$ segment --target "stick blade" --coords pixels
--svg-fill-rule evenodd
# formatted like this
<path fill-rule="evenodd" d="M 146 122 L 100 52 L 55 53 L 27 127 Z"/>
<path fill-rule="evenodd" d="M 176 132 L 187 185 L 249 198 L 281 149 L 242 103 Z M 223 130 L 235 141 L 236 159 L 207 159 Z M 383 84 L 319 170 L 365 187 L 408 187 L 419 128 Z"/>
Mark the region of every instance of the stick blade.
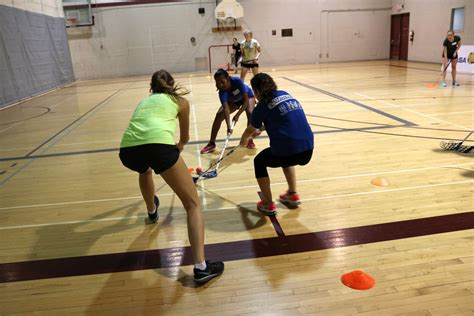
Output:
<path fill-rule="evenodd" d="M 461 142 L 446 142 L 442 141 L 440 144 L 441 149 L 448 151 L 455 151 L 461 146 Z"/>
<path fill-rule="evenodd" d="M 217 177 L 217 171 L 216 169 L 214 170 L 210 170 L 212 171 L 205 172 L 201 174 L 202 177 L 208 179 Z"/>
<path fill-rule="evenodd" d="M 474 146 L 468 146 L 462 145 L 458 147 L 456 151 L 462 153 L 469 153 L 473 151 L 474 147 Z"/>

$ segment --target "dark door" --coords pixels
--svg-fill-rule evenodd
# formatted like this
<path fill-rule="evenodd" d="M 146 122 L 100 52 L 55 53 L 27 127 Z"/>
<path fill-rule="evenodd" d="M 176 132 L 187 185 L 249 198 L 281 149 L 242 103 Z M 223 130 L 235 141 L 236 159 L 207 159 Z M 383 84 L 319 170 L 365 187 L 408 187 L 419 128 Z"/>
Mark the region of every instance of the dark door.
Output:
<path fill-rule="evenodd" d="M 400 38 L 401 20 L 401 16 L 399 15 L 392 15 L 391 18 L 391 29 L 390 50 L 390 59 L 394 59 L 397 60 L 399 59 L 400 45 Z"/>
<path fill-rule="evenodd" d="M 391 28 L 390 51 L 390 59 L 401 60 L 407 60 L 408 58 L 409 27 L 409 13 L 398 15 L 391 15 Z"/>

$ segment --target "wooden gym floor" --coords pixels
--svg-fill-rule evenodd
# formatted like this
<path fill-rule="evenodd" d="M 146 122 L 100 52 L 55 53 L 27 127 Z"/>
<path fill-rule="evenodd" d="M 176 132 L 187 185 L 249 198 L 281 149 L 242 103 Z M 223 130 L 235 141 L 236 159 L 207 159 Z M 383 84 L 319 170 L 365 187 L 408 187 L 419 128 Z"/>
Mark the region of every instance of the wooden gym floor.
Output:
<path fill-rule="evenodd" d="M 268 145 L 266 134 L 256 140 L 257 150 L 241 149 L 224 161 L 217 178 L 201 182 L 198 187 L 206 220 L 206 250 L 208 259 L 223 259 L 227 268 L 222 276 L 199 288 L 193 284 L 185 215 L 181 203 L 159 176 L 155 176 L 157 192 L 161 200 L 160 219 L 156 225 L 147 224 L 136 175 L 122 166 L 118 158 L 118 148 L 121 136 L 137 103 L 148 93 L 149 77 L 80 82 L 0 111 L 0 314 L 98 314 L 131 315 L 261 314 L 270 315 L 326 314 L 387 315 L 391 314 L 460 315 L 474 314 L 473 185 L 473 155 L 442 151 L 439 147 L 440 140 L 462 140 L 473 127 L 473 76 L 459 75 L 460 87 L 428 89 L 428 84 L 436 81 L 440 65 L 407 62 L 371 61 L 347 63 L 293 66 L 262 70 L 271 73 L 281 89 L 289 92 L 301 102 L 314 132 L 316 148 L 311 164 L 297 169 L 298 187 L 303 203 L 298 209 L 290 210 L 280 204 L 277 218 L 264 217 L 256 211 L 257 187 L 253 172 L 253 156 Z M 219 154 L 199 155 L 199 149 L 207 143 L 214 114 L 219 106 L 213 79 L 209 74 L 175 74 L 175 79 L 191 90 L 191 141 L 182 154 L 189 167 L 207 167 Z M 342 274 L 361 269 L 377 280 L 375 287 L 365 292 L 344 287 L 340 280 Z M 270 171 L 274 196 L 286 189 L 284 177 L 280 169 Z M 243 117 L 235 129 L 231 145 L 236 145 L 245 125 Z M 390 185 L 381 187 L 370 184 L 377 176 L 386 179 Z M 222 127 L 219 136 L 222 141 L 226 132 Z"/>

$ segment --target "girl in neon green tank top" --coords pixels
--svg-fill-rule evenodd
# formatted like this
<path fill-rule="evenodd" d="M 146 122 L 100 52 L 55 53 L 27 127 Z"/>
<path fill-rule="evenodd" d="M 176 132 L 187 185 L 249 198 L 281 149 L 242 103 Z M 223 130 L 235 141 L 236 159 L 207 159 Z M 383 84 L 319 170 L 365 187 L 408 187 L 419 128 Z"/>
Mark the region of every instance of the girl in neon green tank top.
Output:
<path fill-rule="evenodd" d="M 188 234 L 193 256 L 194 266 L 194 281 L 200 283 L 204 283 L 223 273 L 224 265 L 222 261 L 209 262 L 205 260 L 204 247 L 204 225 L 203 216 L 196 188 L 186 165 L 180 154 L 189 139 L 189 102 L 182 96 L 189 92 L 178 86 L 171 75 L 165 70 L 159 70 L 152 75 L 150 86 L 151 95 L 143 99 L 138 105 L 122 138 L 119 156 L 124 166 L 139 173 L 139 187 L 148 210 L 149 221 L 155 222 L 159 219 L 158 212 L 159 200 L 155 193 L 155 187 L 153 177 L 153 171 L 161 176 L 165 181 L 178 196 L 187 212 Z M 179 143 L 175 144 L 174 137 L 177 119 L 179 123 L 180 131 Z"/>

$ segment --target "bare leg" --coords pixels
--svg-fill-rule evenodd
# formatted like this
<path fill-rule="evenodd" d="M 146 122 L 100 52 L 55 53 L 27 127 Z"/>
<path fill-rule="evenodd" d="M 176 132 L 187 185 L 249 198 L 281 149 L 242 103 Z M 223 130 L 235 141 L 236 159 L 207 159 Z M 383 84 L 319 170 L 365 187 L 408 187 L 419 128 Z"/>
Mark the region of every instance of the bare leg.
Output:
<path fill-rule="evenodd" d="M 222 123 L 225 118 L 225 115 L 223 109 L 222 111 L 216 114 L 212 127 L 210 141 L 215 143 L 217 136 L 218 133 Z"/>
<path fill-rule="evenodd" d="M 286 179 L 288 184 L 288 191 L 291 192 L 297 192 L 296 189 L 296 174 L 294 165 L 286 168 L 282 168 Z"/>
<path fill-rule="evenodd" d="M 446 63 L 444 59 L 443 58 L 442 71 L 443 71 L 442 76 L 442 80 L 445 81 L 445 80 L 447 69 L 446 70 L 447 65 L 447 61 Z"/>
<path fill-rule="evenodd" d="M 249 104 L 246 110 L 245 110 L 247 118 L 247 126 L 249 126 L 251 121 L 251 115 L 255 107 L 255 98 L 251 97 L 253 98 L 249 98 Z"/>
<path fill-rule="evenodd" d="M 264 177 L 260 178 L 257 178 L 257 180 L 260 190 L 263 194 L 264 199 L 263 200 L 264 203 L 267 204 L 273 201 L 272 196 L 269 177 Z"/>
<path fill-rule="evenodd" d="M 194 263 L 201 263 L 205 260 L 204 247 L 204 223 L 203 216 L 196 188 L 189 173 L 186 165 L 180 155 L 180 157 L 174 166 L 160 174 L 166 182 L 173 190 L 181 200 L 187 213 L 187 221 L 188 237 L 190 242 L 193 255 L 193 259 Z"/>
<path fill-rule="evenodd" d="M 457 71 L 456 67 L 457 65 L 457 58 L 453 58 L 451 63 L 452 69 L 452 78 L 453 82 L 456 81 L 456 77 Z"/>
<path fill-rule="evenodd" d="M 247 75 L 248 68 L 244 67 L 241 67 L 241 72 L 240 77 L 242 81 L 245 81 L 246 73 Z"/>
<path fill-rule="evenodd" d="M 153 173 L 151 168 L 150 168 L 144 173 L 139 174 L 139 186 L 148 211 L 152 213 L 155 208 L 154 201 L 155 185 L 154 187 Z"/>
<path fill-rule="evenodd" d="M 257 67 L 256 67 L 252 68 L 253 77 L 254 76 L 259 73 L 259 68 Z"/>

